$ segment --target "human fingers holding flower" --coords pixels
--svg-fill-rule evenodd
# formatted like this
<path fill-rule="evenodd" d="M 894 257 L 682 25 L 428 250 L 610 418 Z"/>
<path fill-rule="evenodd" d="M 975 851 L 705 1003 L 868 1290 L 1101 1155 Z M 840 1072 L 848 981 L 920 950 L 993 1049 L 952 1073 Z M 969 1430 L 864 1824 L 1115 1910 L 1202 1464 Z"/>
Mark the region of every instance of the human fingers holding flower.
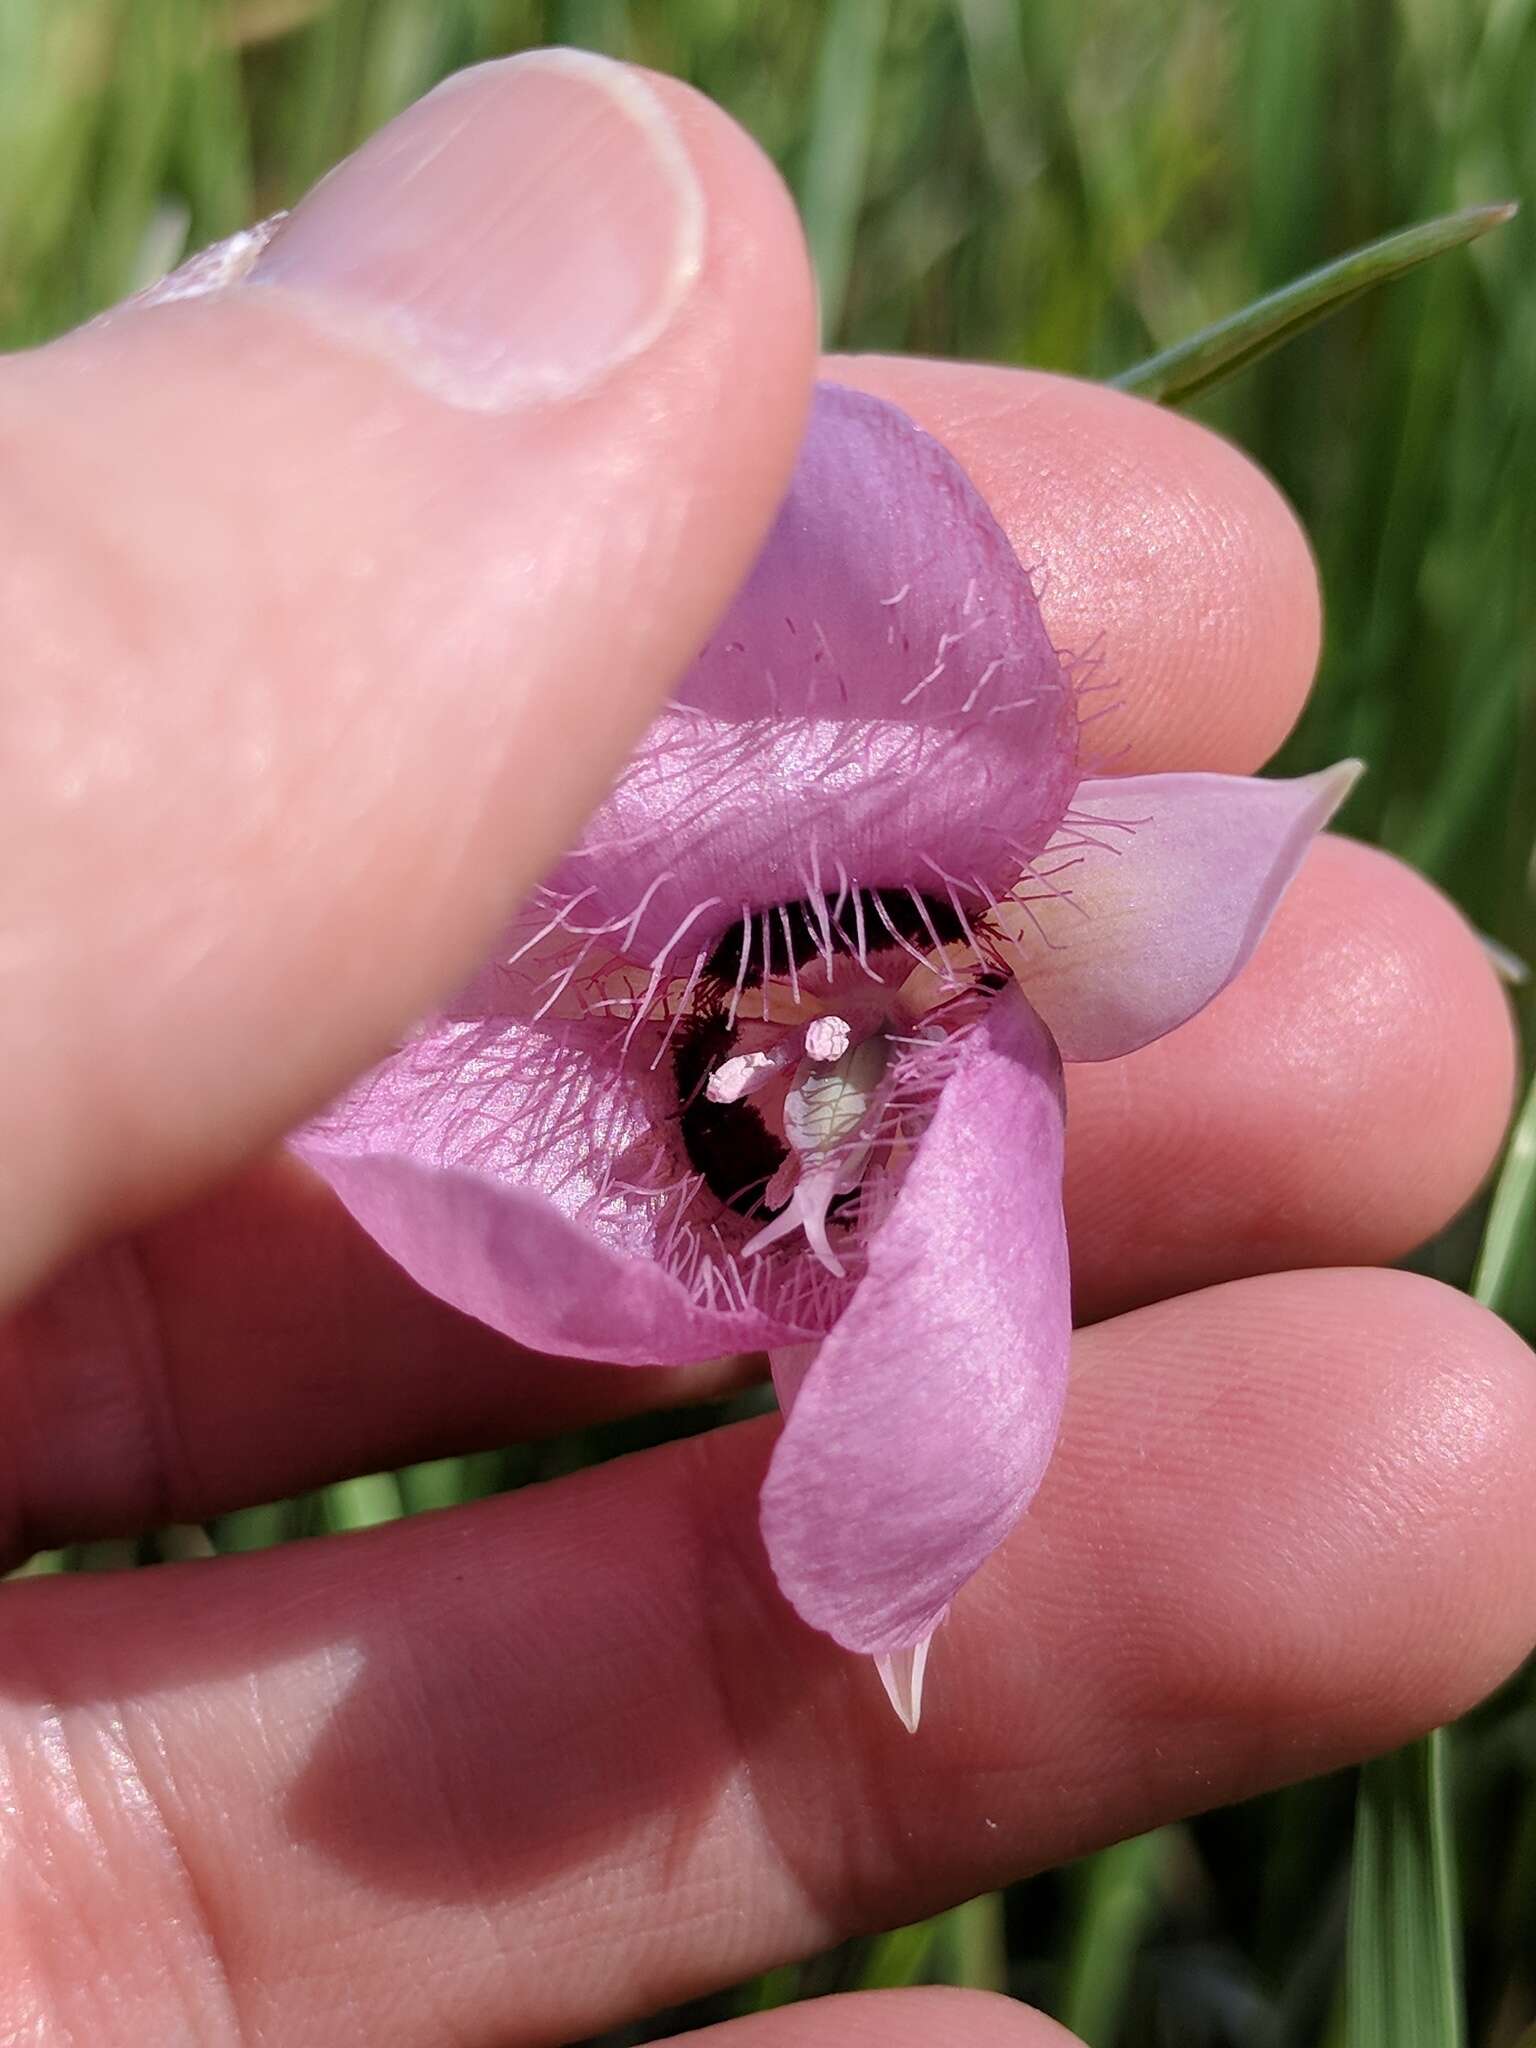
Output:
<path fill-rule="evenodd" d="M 1241 962 L 1333 787 L 1252 794 L 1276 828 L 1199 821 L 1202 801 L 1251 802 L 1179 773 L 1252 768 L 1304 687 L 1315 617 L 1306 557 L 1267 486 L 1200 431 L 1085 386 L 915 366 L 846 366 L 833 375 L 888 388 L 955 450 L 1044 585 L 1044 610 L 963 474 L 871 399 L 823 396 L 805 461 L 830 467 L 816 544 L 727 609 L 789 480 L 811 391 L 805 272 L 781 196 L 736 131 L 680 90 L 563 59 L 472 74 L 386 132 L 215 294 L 131 312 L 7 373 L 19 473 L 92 484 L 23 523 L 9 596 L 35 758 L 9 809 L 45 879 L 14 971 L 15 1289 L 103 1227 L 140 1226 L 36 1294 L 11 1324 L 5 1390 L 21 1423 L 17 1525 L 46 1538 L 211 1512 L 349 1472 L 669 1395 L 667 1373 L 548 1363 L 455 1312 L 517 1295 L 524 1343 L 645 1360 L 817 1343 L 784 1444 L 812 1447 L 769 1554 L 803 1611 L 832 1559 L 835 1602 L 928 1603 L 853 1648 L 909 1654 L 1033 1489 L 1053 1433 L 1062 1372 L 1055 1055 L 1080 1012 L 1121 1110 L 1087 1101 L 1077 1254 L 1086 1312 L 1121 1285 L 1150 1152 L 1180 1281 L 1395 1253 L 1460 1201 L 1494 1143 L 1507 1083 L 1507 1027 L 1472 940 L 1425 889 L 1375 857 L 1335 848 L 1311 863 L 1253 967 L 1199 1023 L 1130 1059 L 1124 1012 L 1152 992 L 1161 1031 L 1210 998 Z M 920 1743 L 881 1727 L 866 1677 L 791 1618 L 761 1557 L 752 1501 L 768 1446 L 754 1429 L 365 1541 L 128 1583 L 12 1589 L 17 1806 L 55 1855 L 49 1882 L 126 1940 L 149 1885 L 152 1939 L 170 1942 L 186 1884 L 237 1934 L 177 1949 L 189 1998 L 244 2001 L 275 2040 L 319 2023 L 289 1959 L 321 1923 L 372 2040 L 385 1996 L 402 2040 L 528 2011 L 527 2039 L 555 2038 L 1173 1812 L 1397 1739 L 1490 1684 L 1530 1633 L 1517 1525 L 1534 1424 L 1517 1345 L 1458 1299 L 1388 1276 L 1290 1275 L 1167 1303 L 1088 1333 L 1060 1457 L 1019 1537 L 958 1601 Z M 1063 833 L 1147 852 L 1147 895 L 1092 929 L 1168 942 L 1079 1001 L 1073 969 L 1014 984 L 1020 875 L 1047 873 Z M 439 1300 L 418 1293 L 297 1170 L 266 1164 L 179 1216 L 154 1213 L 230 1170 L 435 1005 L 448 1008 L 384 1073 L 439 1078 L 427 1101 L 378 1078 L 304 1146 Z M 572 293 L 495 294 L 496 278 L 591 261 L 652 235 L 654 267 L 602 301 L 603 346 L 562 329 Z M 1054 656 L 1098 616 L 1113 690 L 1085 748 L 1080 689 Z M 95 1792 L 96 1844 L 71 1848 L 48 1726 Z M 528 171 L 576 121 L 593 171 L 563 197 Z M 580 820 L 680 673 L 674 708 L 585 830 Z M 1392 1111 L 1444 1073 L 1447 1035 L 1477 1054 L 1405 1132 Z M 841 1345 L 853 1411 L 809 1430 Z M 551 894 L 508 946 L 496 932 L 538 879 Z M 756 1119 L 739 1189 L 723 1111 Z M 1136 775 L 1127 815 L 1084 764 Z M 607 1974 L 570 1960 L 572 1902 Z M 776 602 L 837 564 L 801 618 Z M 1219 858 L 1158 871 L 1162 844 Z M 519 1009 L 464 998 L 513 982 Z M 544 241 L 497 249 L 527 214 Z"/>

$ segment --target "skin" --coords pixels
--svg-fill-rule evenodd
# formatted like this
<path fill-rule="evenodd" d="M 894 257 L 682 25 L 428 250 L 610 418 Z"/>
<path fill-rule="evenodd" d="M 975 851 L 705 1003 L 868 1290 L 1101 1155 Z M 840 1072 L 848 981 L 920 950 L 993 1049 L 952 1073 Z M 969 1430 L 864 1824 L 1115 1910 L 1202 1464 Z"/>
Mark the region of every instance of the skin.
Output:
<path fill-rule="evenodd" d="M 1485 1173 L 1507 1115 L 1513 1052 L 1504 1002 L 1467 927 L 1426 884 L 1378 854 L 1336 839 L 1318 847 L 1248 973 L 1198 1021 L 1127 1061 L 1072 1073 L 1069 1197 L 1082 1321 L 1063 1444 L 1034 1510 L 960 1602 L 935 1658 L 922 1736 L 900 1731 L 867 1671 L 797 1624 L 768 1579 L 754 1517 L 772 1422 L 719 1432 L 452 1514 L 221 1564 L 7 1586 L 0 1677 L 0 2034 L 43 2042 L 550 2043 L 964 1896 L 1139 1828 L 1394 1745 L 1473 1704 L 1536 1637 L 1536 1563 L 1525 1531 L 1536 1462 L 1536 1375 L 1521 1343 L 1460 1295 L 1373 1269 L 1447 1221 Z M 0 622 L 8 745 L 0 756 L 0 1300 L 0 1522 L 9 1550 L 209 1514 L 351 1474 L 709 1392 L 735 1372 L 624 1371 L 532 1359 L 411 1288 L 273 1141 L 458 978 L 579 819 L 749 561 L 789 471 L 814 366 L 805 257 L 783 192 L 742 134 L 683 88 L 659 82 L 706 193 L 710 253 L 683 320 L 580 403 L 493 418 L 452 413 L 274 296 L 140 310 L 0 368 Z M 1116 685 L 1099 741 L 1118 767 L 1253 769 L 1293 722 L 1318 653 L 1319 595 L 1304 539 L 1270 483 L 1205 430 L 1114 393 L 1025 372 L 844 360 L 828 372 L 893 397 L 953 446 L 1032 565 L 1059 644 L 1101 647 Z M 1039 2044 L 1067 2039 L 1039 2015 L 970 1994 L 919 1991 L 762 2015 L 696 2038 L 749 2048 L 844 2042 Z"/>

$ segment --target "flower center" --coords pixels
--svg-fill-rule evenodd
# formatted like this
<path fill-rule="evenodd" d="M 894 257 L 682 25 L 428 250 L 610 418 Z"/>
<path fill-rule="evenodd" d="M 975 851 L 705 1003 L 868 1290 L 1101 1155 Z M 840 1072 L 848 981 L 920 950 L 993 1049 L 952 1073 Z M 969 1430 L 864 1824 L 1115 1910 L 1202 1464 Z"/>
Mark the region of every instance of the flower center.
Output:
<path fill-rule="evenodd" d="M 952 905 L 908 891 L 850 891 L 839 903 L 815 899 L 751 917 L 716 945 L 672 1044 L 684 1144 L 695 1170 L 726 1205 L 761 1226 L 739 1250 L 748 1259 L 801 1231 L 813 1256 L 835 1276 L 845 1272 L 836 1244 L 857 1228 L 862 1187 L 873 1167 L 889 1163 L 906 1129 L 892 1098 L 905 1047 L 941 1041 L 975 1013 L 962 997 L 988 993 L 1005 978 L 989 971 L 962 914 Z M 759 915 L 769 972 L 747 964 Z M 780 960 L 773 960 L 767 934 L 781 935 Z"/>

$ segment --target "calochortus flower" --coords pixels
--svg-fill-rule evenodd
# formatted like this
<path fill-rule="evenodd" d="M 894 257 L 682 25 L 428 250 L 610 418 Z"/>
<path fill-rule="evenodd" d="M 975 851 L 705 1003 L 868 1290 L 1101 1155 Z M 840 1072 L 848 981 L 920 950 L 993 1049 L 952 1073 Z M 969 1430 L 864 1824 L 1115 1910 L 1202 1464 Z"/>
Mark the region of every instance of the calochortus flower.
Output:
<path fill-rule="evenodd" d="M 761 1529 L 779 1587 L 806 1622 L 877 1663 L 897 1712 L 916 1726 L 927 1646 L 959 1590 L 1008 1533 L 1037 1489 L 1056 1439 L 1066 1380 L 1070 1296 L 1062 1214 L 1063 1062 L 1125 1055 L 1194 1016 L 1240 970 L 1312 837 L 1349 789 L 1350 767 L 1286 783 L 1197 773 L 1084 779 L 1079 689 L 1047 635 L 1030 578 L 970 481 L 944 449 L 884 402 L 822 386 L 790 493 L 750 578 L 589 826 L 468 989 L 303 1133 L 298 1148 L 363 1225 L 423 1286 L 528 1346 L 583 1359 L 679 1363 L 766 1349 L 786 1418 L 761 1494 Z"/>

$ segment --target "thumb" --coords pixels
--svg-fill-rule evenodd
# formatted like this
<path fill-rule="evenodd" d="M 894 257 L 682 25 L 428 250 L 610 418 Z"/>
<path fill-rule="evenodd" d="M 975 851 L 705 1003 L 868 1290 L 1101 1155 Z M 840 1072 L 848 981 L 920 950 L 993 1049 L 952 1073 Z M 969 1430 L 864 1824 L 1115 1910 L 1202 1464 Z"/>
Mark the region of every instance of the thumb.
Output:
<path fill-rule="evenodd" d="M 86 1237 L 137 1220 L 232 1166 L 319 1102 L 470 968 L 509 909 L 565 844 L 743 577 L 789 477 L 813 373 L 813 299 L 797 224 L 774 173 L 733 123 L 684 88 L 596 58 L 552 50 L 452 78 L 370 141 L 280 224 L 210 253 L 151 296 L 48 348 L 0 363 L 0 1296 L 13 1296 Z"/>

